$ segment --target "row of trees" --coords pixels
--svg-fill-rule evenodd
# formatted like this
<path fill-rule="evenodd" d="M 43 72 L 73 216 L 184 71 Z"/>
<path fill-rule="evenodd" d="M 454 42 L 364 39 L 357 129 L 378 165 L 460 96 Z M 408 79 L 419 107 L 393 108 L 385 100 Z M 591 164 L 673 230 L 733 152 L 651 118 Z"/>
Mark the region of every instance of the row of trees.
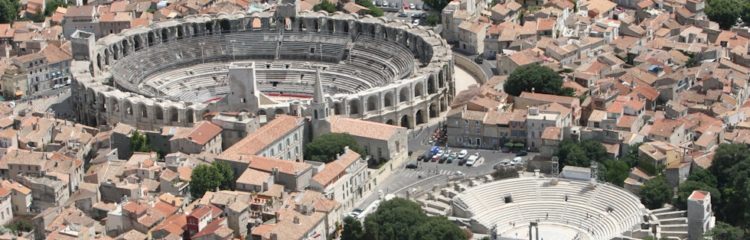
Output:
<path fill-rule="evenodd" d="M 364 226 L 357 220 L 351 217 L 344 218 L 344 226 L 341 238 L 343 240 L 377 240 L 381 239 L 398 240 L 432 240 L 436 239 L 455 240 L 466 239 L 469 237 L 467 233 L 463 231 L 445 217 L 430 217 L 426 215 L 418 204 L 409 200 L 398 198 L 382 202 L 376 211 L 365 218 Z"/>
<path fill-rule="evenodd" d="M 738 19 L 742 19 L 746 23 L 750 23 L 750 1 L 744 0 L 708 0 L 706 6 L 705 12 L 709 19 L 718 23 L 722 29 L 729 29 L 736 24 Z"/>
<path fill-rule="evenodd" d="M 190 193 L 193 198 L 200 198 L 208 191 L 213 191 L 217 189 L 224 190 L 230 190 L 234 189 L 235 174 L 232 168 L 227 163 L 219 162 L 214 162 L 209 165 L 199 165 L 192 171 L 190 185 Z"/>
<path fill-rule="evenodd" d="M 503 87 L 505 92 L 514 96 L 518 96 L 523 92 L 532 92 L 568 96 L 574 96 L 575 94 L 574 89 L 563 87 L 563 79 L 558 73 L 547 67 L 536 64 L 529 64 L 517 68 L 510 74 Z"/>

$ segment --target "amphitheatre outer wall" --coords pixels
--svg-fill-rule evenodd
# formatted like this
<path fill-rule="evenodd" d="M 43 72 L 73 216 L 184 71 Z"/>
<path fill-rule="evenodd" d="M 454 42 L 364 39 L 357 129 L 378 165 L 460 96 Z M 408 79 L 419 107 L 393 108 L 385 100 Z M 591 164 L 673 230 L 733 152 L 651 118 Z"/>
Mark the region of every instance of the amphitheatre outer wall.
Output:
<path fill-rule="evenodd" d="M 71 68 L 73 76 L 73 97 L 75 109 L 81 122 L 90 125 L 113 125 L 119 122 L 130 124 L 140 129 L 157 129 L 163 126 L 190 126 L 201 119 L 205 113 L 222 109 L 221 102 L 210 103 L 181 101 L 145 94 L 136 88 L 137 82 L 123 82 L 114 77 L 111 70 L 119 60 L 127 59 L 128 55 L 158 47 L 162 44 L 178 41 L 190 41 L 194 37 L 239 33 L 255 34 L 254 33 L 294 32 L 324 36 L 328 34 L 345 35 L 354 39 L 364 36 L 402 46 L 413 54 L 414 66 L 406 76 L 396 76 L 382 84 L 350 94 L 328 94 L 327 98 L 331 108 L 335 114 L 412 128 L 422 124 L 448 110 L 448 106 L 455 94 L 453 54 L 445 40 L 430 30 L 383 18 L 363 17 L 341 13 L 329 14 L 322 12 L 304 12 L 290 19 L 277 18 L 270 12 L 248 14 L 197 15 L 181 19 L 155 23 L 147 27 L 134 28 L 96 40 L 91 35 L 80 32 L 73 35 L 74 59 Z M 271 118 L 276 114 L 290 114 L 301 115 L 307 102 L 303 100 L 263 106 L 259 109 L 250 110 L 258 113 L 262 112 Z M 309 61 L 309 59 L 280 59 L 276 57 L 257 60 L 263 62 L 271 62 L 287 60 L 298 60 Z M 232 59 L 228 52 L 214 58 Z"/>

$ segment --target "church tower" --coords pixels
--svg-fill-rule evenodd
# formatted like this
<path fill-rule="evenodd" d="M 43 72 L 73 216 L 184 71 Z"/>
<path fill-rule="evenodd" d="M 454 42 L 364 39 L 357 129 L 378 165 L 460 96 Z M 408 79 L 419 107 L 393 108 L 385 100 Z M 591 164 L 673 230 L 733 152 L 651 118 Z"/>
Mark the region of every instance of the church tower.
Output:
<path fill-rule="evenodd" d="M 324 96 L 321 74 L 320 73 L 320 68 L 318 67 L 316 71 L 314 87 L 313 96 L 312 100 L 309 105 L 309 116 L 311 117 L 311 121 L 313 129 L 313 136 L 318 136 L 330 132 L 330 127 L 329 116 L 330 110 L 327 102 Z"/>
<path fill-rule="evenodd" d="M 229 67 L 229 83 L 231 92 L 228 96 L 228 100 L 229 106 L 231 111 L 246 110 L 250 112 L 254 112 L 258 110 L 260 106 L 260 92 L 257 86 L 256 71 L 255 72 L 256 67 L 255 62 L 232 62 Z"/>

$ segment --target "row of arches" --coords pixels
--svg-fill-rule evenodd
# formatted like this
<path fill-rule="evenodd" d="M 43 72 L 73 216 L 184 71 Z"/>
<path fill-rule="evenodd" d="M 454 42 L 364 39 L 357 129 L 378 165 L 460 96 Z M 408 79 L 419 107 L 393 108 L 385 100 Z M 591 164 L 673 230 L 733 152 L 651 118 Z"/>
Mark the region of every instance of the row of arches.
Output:
<path fill-rule="evenodd" d="M 249 16 L 245 18 L 231 19 L 215 19 L 205 22 L 184 22 L 174 26 L 155 29 L 144 34 L 127 35 L 122 39 L 97 51 L 97 67 L 101 68 L 111 64 L 111 60 L 118 60 L 127 56 L 132 53 L 154 45 L 188 37 L 211 35 L 221 32 L 225 33 L 250 30 L 274 30 L 277 20 L 270 16 L 265 17 Z M 301 31 L 313 31 L 317 32 L 326 31 L 331 34 L 338 33 L 348 34 L 354 37 L 364 33 L 377 38 L 398 42 L 410 49 L 415 54 L 420 54 L 421 51 L 416 50 L 417 45 L 412 45 L 418 40 L 424 41 L 420 36 L 409 33 L 404 29 L 389 26 L 376 22 L 362 22 L 355 19 L 336 19 L 316 17 L 305 17 L 293 18 L 289 20 L 294 26 L 292 30 Z"/>

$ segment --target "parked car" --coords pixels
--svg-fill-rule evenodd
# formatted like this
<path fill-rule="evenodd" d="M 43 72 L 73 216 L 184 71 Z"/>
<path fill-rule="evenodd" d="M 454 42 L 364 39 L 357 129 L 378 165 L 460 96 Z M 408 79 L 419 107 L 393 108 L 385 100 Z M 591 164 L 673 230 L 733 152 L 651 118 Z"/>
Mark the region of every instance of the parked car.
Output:
<path fill-rule="evenodd" d="M 521 151 L 517 153 L 516 156 L 527 156 L 528 154 L 529 153 L 525 151 Z"/>
<path fill-rule="evenodd" d="M 473 166 L 479 158 L 479 154 L 478 153 L 470 156 L 469 156 L 465 164 L 467 166 Z"/>
<path fill-rule="evenodd" d="M 408 17 L 408 15 L 406 13 L 402 12 L 398 14 L 398 17 Z"/>
<path fill-rule="evenodd" d="M 417 168 L 417 164 L 415 163 L 410 163 L 406 165 L 405 168 L 408 169 L 415 169 Z"/>
<path fill-rule="evenodd" d="M 415 9 L 415 4 L 414 3 L 410 3 L 409 6 L 410 9 Z"/>
<path fill-rule="evenodd" d="M 460 151 L 458 155 L 459 160 L 460 159 L 462 159 L 466 158 L 467 155 L 468 157 L 468 151 L 465 149 L 464 149 Z"/>
<path fill-rule="evenodd" d="M 484 57 L 483 59 L 482 55 L 477 55 L 479 56 L 475 57 L 474 61 L 479 64 L 483 64 Z"/>
<path fill-rule="evenodd" d="M 414 25 L 420 25 L 420 20 L 418 19 L 414 19 L 413 22 Z"/>
<path fill-rule="evenodd" d="M 417 4 L 416 6 L 416 10 L 422 10 L 422 4 Z"/>
<path fill-rule="evenodd" d="M 515 157 L 511 162 L 512 166 L 513 164 L 514 166 L 519 164 L 523 162 L 523 161 L 522 157 Z"/>
<path fill-rule="evenodd" d="M 437 153 L 438 154 L 433 155 L 432 160 L 431 158 L 432 162 L 436 162 L 437 160 L 441 159 L 443 154 L 444 154 L 442 150 Z"/>

